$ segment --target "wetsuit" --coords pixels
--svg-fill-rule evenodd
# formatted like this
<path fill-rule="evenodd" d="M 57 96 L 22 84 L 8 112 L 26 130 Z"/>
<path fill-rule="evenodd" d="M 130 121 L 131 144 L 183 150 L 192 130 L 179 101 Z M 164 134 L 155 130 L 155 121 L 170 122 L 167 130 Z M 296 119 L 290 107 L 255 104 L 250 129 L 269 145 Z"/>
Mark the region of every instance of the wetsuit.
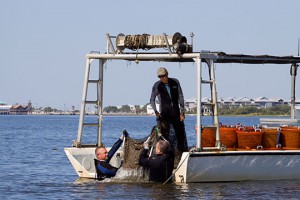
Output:
<path fill-rule="evenodd" d="M 122 144 L 123 140 L 119 139 L 113 146 L 108 153 L 108 159 L 107 161 L 94 159 L 96 168 L 97 175 L 97 179 L 100 180 L 102 180 L 106 178 L 110 178 L 115 176 L 117 171 L 119 168 L 114 167 L 111 165 L 109 163 L 111 159 L 120 147 Z"/>
<path fill-rule="evenodd" d="M 156 156 L 152 157 L 148 157 L 148 153 L 149 151 L 148 149 L 144 149 L 142 153 L 139 161 L 140 165 L 141 165 L 149 169 L 149 181 L 158 182 L 164 182 L 172 175 L 172 171 L 174 166 L 173 154 L 172 156 L 171 152 L 168 154 L 160 154 Z"/>
<path fill-rule="evenodd" d="M 156 95 L 160 103 L 160 111 L 161 117 L 160 121 L 162 124 L 166 124 L 166 126 L 161 127 L 161 131 L 166 139 L 168 139 L 170 124 L 173 126 L 177 140 L 177 148 L 182 152 L 187 151 L 188 148 L 184 124 L 184 122 L 180 120 L 180 113 L 184 113 L 184 98 L 182 90 L 180 84 L 178 80 L 174 78 L 168 78 L 168 86 L 160 81 L 157 81 L 153 86 L 150 101 L 151 105 L 156 114 L 158 112 L 156 106 L 155 101 Z M 163 133 L 167 132 L 167 134 Z"/>

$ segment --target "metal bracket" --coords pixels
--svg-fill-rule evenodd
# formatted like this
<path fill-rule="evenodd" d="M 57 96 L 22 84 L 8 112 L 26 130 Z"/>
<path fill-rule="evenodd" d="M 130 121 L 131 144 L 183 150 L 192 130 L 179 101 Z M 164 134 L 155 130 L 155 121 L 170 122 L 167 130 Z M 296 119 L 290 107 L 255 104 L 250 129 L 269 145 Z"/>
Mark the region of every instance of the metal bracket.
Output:
<path fill-rule="evenodd" d="M 109 50 L 111 49 L 114 56 L 116 53 L 116 52 L 111 40 L 111 38 L 117 38 L 114 36 L 110 36 L 109 33 L 106 33 L 107 41 L 107 54 L 111 53 L 110 52 Z"/>
<path fill-rule="evenodd" d="M 171 48 L 170 50 L 170 45 L 169 45 L 167 37 L 165 33 L 163 33 L 164 39 L 166 43 L 168 50 L 170 56 L 172 53 Z"/>

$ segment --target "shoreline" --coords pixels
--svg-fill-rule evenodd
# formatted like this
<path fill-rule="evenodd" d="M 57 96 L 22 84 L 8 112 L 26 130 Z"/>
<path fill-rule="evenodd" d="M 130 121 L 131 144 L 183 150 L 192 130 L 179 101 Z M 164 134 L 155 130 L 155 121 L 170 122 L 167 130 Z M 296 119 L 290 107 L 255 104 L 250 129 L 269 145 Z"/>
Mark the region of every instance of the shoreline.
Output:
<path fill-rule="evenodd" d="M 11 115 L 15 115 L 13 116 L 19 115 L 23 116 L 30 115 L 67 115 L 80 115 L 80 113 L 34 113 L 30 114 L 0 114 L 0 116 Z M 142 113 L 144 114 L 128 113 L 105 113 L 101 115 L 104 116 L 155 116 L 154 114 L 150 114 Z M 240 117 L 247 116 L 253 116 L 264 117 L 268 116 L 268 117 L 272 116 L 277 117 L 290 117 L 290 115 L 265 115 L 249 114 L 245 114 L 243 115 L 218 115 L 221 116 L 225 116 L 229 117 L 234 116 L 242 116 Z M 187 116 L 195 116 L 198 114 L 184 114 Z M 205 115 L 202 117 L 214 117 L 211 115 Z M 93 116 L 97 116 L 97 114 L 85 114 L 88 115 Z"/>

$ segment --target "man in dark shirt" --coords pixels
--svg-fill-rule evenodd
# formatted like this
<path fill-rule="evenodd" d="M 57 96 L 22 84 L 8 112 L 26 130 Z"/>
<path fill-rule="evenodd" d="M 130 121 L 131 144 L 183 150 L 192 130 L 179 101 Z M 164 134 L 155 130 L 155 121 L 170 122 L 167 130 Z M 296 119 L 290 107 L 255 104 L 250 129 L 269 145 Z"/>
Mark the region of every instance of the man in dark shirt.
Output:
<path fill-rule="evenodd" d="M 169 143 L 163 140 L 159 140 L 156 145 L 155 150 L 156 156 L 153 156 L 149 157 L 149 145 L 146 141 L 144 144 L 144 149 L 142 153 L 139 161 L 140 165 L 141 165 L 149 169 L 149 180 L 155 182 L 165 182 L 172 174 L 173 169 L 174 165 L 174 156 L 170 150 L 170 148 Z"/>
<path fill-rule="evenodd" d="M 117 168 L 113 166 L 109 163 L 111 159 L 123 143 L 124 137 L 127 137 L 128 135 L 127 131 L 123 131 L 123 132 L 118 140 L 113 146 L 108 153 L 106 149 L 104 146 L 97 147 L 95 150 L 95 152 L 97 159 L 95 159 L 96 172 L 98 181 L 99 180 L 103 180 L 106 178 L 110 178 L 115 176 L 117 171 L 120 168 Z"/>
<path fill-rule="evenodd" d="M 157 73 L 159 80 L 153 86 L 150 101 L 150 103 L 158 119 L 159 123 L 164 125 L 158 128 L 161 128 L 161 132 L 166 139 L 169 140 L 170 124 L 173 126 L 177 140 L 177 148 L 181 153 L 188 150 L 188 148 L 186 136 L 184 124 L 185 115 L 184 114 L 184 98 L 180 83 L 177 79 L 168 77 L 168 73 L 167 69 L 163 68 L 158 68 Z M 156 103 L 155 100 L 157 96 L 160 106 L 160 113 L 156 107 Z M 170 141 L 173 145 L 175 144 Z"/>

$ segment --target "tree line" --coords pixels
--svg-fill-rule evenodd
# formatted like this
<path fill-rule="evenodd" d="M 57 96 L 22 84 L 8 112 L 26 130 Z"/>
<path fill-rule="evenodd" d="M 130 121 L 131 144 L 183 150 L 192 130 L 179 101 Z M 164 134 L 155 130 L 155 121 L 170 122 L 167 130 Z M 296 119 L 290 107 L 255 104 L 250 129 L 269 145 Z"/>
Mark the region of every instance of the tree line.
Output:
<path fill-rule="evenodd" d="M 276 106 L 265 108 L 260 108 L 248 106 L 240 107 L 230 107 L 226 106 L 224 107 L 218 108 L 218 115 L 285 115 L 287 116 L 291 114 L 291 107 L 287 105 L 279 105 L 281 106 Z M 192 111 L 187 112 L 187 114 L 196 114 L 196 110 L 192 110 Z"/>
<path fill-rule="evenodd" d="M 279 105 L 281 106 L 276 106 L 265 108 L 260 108 L 248 106 L 240 107 L 229 107 L 225 106 L 225 107 L 218 108 L 218 114 L 221 115 L 286 115 L 290 115 L 291 111 L 291 110 L 290 106 L 286 105 Z M 131 109 L 129 105 L 124 105 L 119 108 L 115 106 L 109 106 L 104 108 L 102 112 L 111 113 L 137 113 L 135 114 L 147 113 L 147 108 L 146 110 L 147 104 L 142 107 L 138 105 L 134 105 L 135 109 Z M 196 114 L 196 109 L 189 111 L 186 112 L 186 114 Z"/>
<path fill-rule="evenodd" d="M 104 108 L 103 111 L 105 113 L 137 113 L 135 114 L 147 113 L 147 105 L 142 106 L 138 105 L 134 105 L 134 109 L 132 108 L 128 105 L 123 105 L 119 108 L 116 106 L 109 106 Z"/>
<path fill-rule="evenodd" d="M 281 106 L 276 106 L 265 108 L 260 108 L 248 106 L 240 107 L 226 107 L 228 106 L 218 108 L 218 115 L 286 115 L 286 116 L 290 115 L 291 111 L 291 110 L 290 106 L 286 105 L 279 105 Z M 133 105 L 135 106 L 131 107 L 128 105 L 122 105 L 122 106 L 118 108 L 117 106 L 108 106 L 103 109 L 104 114 L 105 113 L 114 114 L 120 113 L 133 114 L 146 114 L 147 112 L 147 104 L 143 106 L 137 105 Z M 54 108 L 48 107 L 44 107 L 46 108 L 39 108 L 39 110 L 42 110 L 47 113 L 48 112 L 59 112 L 60 110 Z M 196 109 L 194 109 L 190 111 L 186 111 L 186 114 L 196 114 Z M 72 110 L 75 111 L 75 107 L 72 107 Z M 35 110 L 37 109 L 32 109 Z"/>

